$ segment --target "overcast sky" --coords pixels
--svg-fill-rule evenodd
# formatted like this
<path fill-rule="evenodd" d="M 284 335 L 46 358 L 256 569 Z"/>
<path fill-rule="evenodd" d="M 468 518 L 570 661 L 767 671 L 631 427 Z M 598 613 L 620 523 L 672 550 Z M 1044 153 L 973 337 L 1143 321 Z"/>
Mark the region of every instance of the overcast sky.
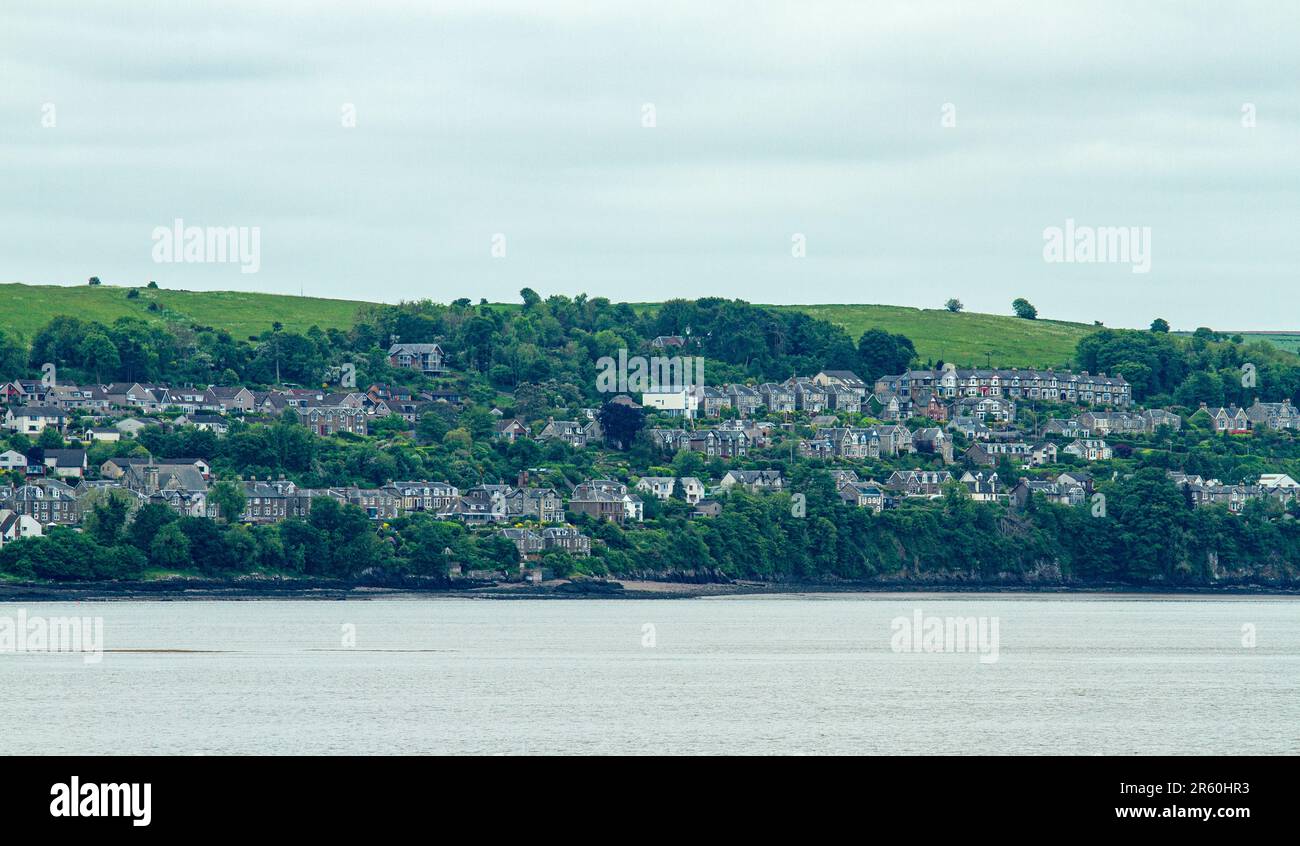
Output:
<path fill-rule="evenodd" d="M 365 299 L 516 299 L 519 288 L 638 301 L 711 294 L 763 302 L 864 302 L 936 307 L 955 295 L 971 310 L 1006 313 L 1014 296 L 1030 298 L 1044 317 L 1140 327 L 1163 315 L 1177 328 L 1300 329 L 1300 4 L 1179 2 L 1017 3 L 545 3 L 105 2 L 95 4 L 7 0 L 0 4 L 0 282 L 141 284 L 153 278 L 166 288 L 258 290 Z M 236 263 L 154 263 L 152 231 L 179 218 L 188 225 L 260 227 L 260 269 L 244 274 Z M 1044 260 L 1044 228 L 1077 225 L 1151 227 L 1150 271 L 1133 274 L 1131 263 L 1050 263 Z M 793 256 L 796 233 L 805 237 L 806 256 Z M 355 107 L 355 126 L 345 126 L 345 103 Z M 506 255 L 492 256 L 498 232 Z"/>

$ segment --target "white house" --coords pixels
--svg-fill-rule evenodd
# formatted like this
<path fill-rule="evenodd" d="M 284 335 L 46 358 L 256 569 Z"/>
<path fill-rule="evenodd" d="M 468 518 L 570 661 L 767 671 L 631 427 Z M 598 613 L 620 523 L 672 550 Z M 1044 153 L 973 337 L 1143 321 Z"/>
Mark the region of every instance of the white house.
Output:
<path fill-rule="evenodd" d="M 701 480 L 696 477 L 683 477 L 679 480 L 682 486 L 684 497 L 687 503 L 693 505 L 697 504 L 702 500 L 706 493 L 705 487 Z"/>
<path fill-rule="evenodd" d="M 52 427 L 63 433 L 68 416 L 63 410 L 51 407 L 29 406 L 6 410 L 5 418 L 5 426 L 12 431 L 38 435 L 47 427 Z"/>
<path fill-rule="evenodd" d="M 34 517 L 7 509 L 0 509 L 0 546 L 12 541 L 30 537 L 39 537 L 43 534 L 41 525 Z"/>
<path fill-rule="evenodd" d="M 665 413 L 671 416 L 681 416 L 687 418 L 694 418 L 698 409 L 699 397 L 695 391 L 688 388 L 677 391 L 650 392 L 642 394 L 642 407 Z"/>
<path fill-rule="evenodd" d="M 676 481 L 674 477 L 643 477 L 635 486 L 636 490 L 647 492 L 662 500 L 670 499 L 675 489 Z"/>
<path fill-rule="evenodd" d="M 0 454 L 0 471 L 10 471 L 25 472 L 27 465 L 27 459 L 24 454 L 15 450 L 8 450 Z"/>

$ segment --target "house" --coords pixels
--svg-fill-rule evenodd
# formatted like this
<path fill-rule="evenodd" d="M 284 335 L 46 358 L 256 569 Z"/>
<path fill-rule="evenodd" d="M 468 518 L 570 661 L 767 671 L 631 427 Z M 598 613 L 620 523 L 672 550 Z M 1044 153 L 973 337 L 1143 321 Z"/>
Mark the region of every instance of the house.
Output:
<path fill-rule="evenodd" d="M 401 510 L 405 512 L 427 512 L 437 514 L 448 514 L 460 499 L 460 491 L 454 486 L 446 482 L 414 481 L 398 481 L 388 486 L 391 491 L 401 499 Z"/>
<path fill-rule="evenodd" d="M 562 497 L 554 488 L 525 487 L 511 489 L 504 497 L 507 516 L 520 516 L 537 520 L 541 522 L 561 522 L 564 516 L 564 505 Z"/>
<path fill-rule="evenodd" d="M 1004 369 L 959 369 L 949 364 L 940 370 L 911 370 L 901 374 L 881 377 L 875 384 L 875 391 L 895 391 L 907 399 L 922 391 L 932 391 L 944 398 L 991 396 L 1019 400 L 1063 402 L 1075 404 L 1129 406 L 1132 402 L 1131 387 L 1122 375 L 1090 374 L 1086 371 L 1076 374 L 1069 371 Z"/>
<path fill-rule="evenodd" d="M 385 521 L 395 519 L 400 513 L 401 497 L 389 488 L 362 488 L 349 486 L 340 488 L 328 488 L 322 495 L 334 498 L 341 502 L 358 508 L 364 512 L 369 519 L 376 521 Z"/>
<path fill-rule="evenodd" d="M 365 409 L 348 404 L 318 405 L 294 408 L 301 422 L 314 434 L 320 436 L 329 436 L 345 432 L 363 436 L 368 433 L 369 417 Z"/>
<path fill-rule="evenodd" d="M 709 518 L 718 516 L 722 511 L 722 504 L 716 500 L 708 500 L 697 503 L 691 515 L 694 518 Z"/>
<path fill-rule="evenodd" d="M 1267 473 L 1260 475 L 1257 485 L 1267 491 L 1280 490 L 1295 491 L 1300 489 L 1300 483 L 1288 475 L 1281 473 Z"/>
<path fill-rule="evenodd" d="M 849 505 L 857 507 L 868 508 L 878 513 L 885 508 L 885 492 L 883 487 L 874 481 L 864 482 L 846 482 L 838 487 L 837 491 L 842 501 Z"/>
<path fill-rule="evenodd" d="M 1166 426 L 1174 431 L 1180 431 L 1182 419 L 1177 414 L 1161 409 L 1149 409 L 1141 412 L 1141 416 L 1146 420 L 1146 432 L 1153 433 L 1160 426 Z M 1292 426 L 1286 428 L 1296 428 Z"/>
<path fill-rule="evenodd" d="M 1059 454 L 1057 446 L 1051 442 L 1041 442 L 1033 446 L 1030 451 L 1030 464 L 1033 466 L 1044 466 L 1056 463 L 1058 459 Z"/>
<path fill-rule="evenodd" d="M 682 336 L 673 335 L 669 336 L 657 336 L 649 342 L 649 346 L 655 349 L 678 348 L 684 347 L 686 343 L 686 339 Z"/>
<path fill-rule="evenodd" d="M 899 424 L 893 424 L 876 427 L 880 440 L 880 450 L 882 455 L 895 456 L 904 453 L 911 453 L 916 452 L 912 433 L 906 426 Z"/>
<path fill-rule="evenodd" d="M 639 491 L 650 493 L 660 500 L 667 500 L 671 498 L 676 485 L 676 479 L 672 477 L 644 477 L 637 482 L 635 489 Z"/>
<path fill-rule="evenodd" d="M 84 476 L 87 466 L 87 457 L 85 449 L 45 449 L 43 464 L 52 471 L 52 475 L 61 478 L 79 478 Z"/>
<path fill-rule="evenodd" d="M 241 386 L 214 386 L 209 387 L 204 393 L 203 402 L 203 409 L 217 411 L 224 413 L 250 413 L 254 410 L 255 394 L 250 390 Z"/>
<path fill-rule="evenodd" d="M 880 406 L 876 416 L 885 421 L 898 422 L 905 420 L 911 416 L 912 402 L 909 398 L 902 397 L 896 391 L 880 391 L 874 394 L 875 402 Z"/>
<path fill-rule="evenodd" d="M 69 414 L 60 409 L 48 406 L 25 406 L 16 409 L 12 408 L 7 409 L 5 415 L 5 427 L 12 431 L 30 435 L 38 435 L 47 428 L 54 428 L 61 434 L 65 432 Z"/>
<path fill-rule="evenodd" d="M 428 374 L 440 374 L 446 372 L 444 353 L 441 347 L 435 343 L 422 344 L 396 343 L 389 348 L 387 355 L 390 366 L 415 370 Z"/>
<path fill-rule="evenodd" d="M 720 484 L 723 489 L 727 490 L 738 485 L 743 487 L 753 492 L 766 491 L 780 491 L 783 487 L 783 478 L 781 472 L 777 470 L 730 470 L 722 478 Z"/>
<path fill-rule="evenodd" d="M 1049 418 L 1043 428 L 1043 434 L 1061 437 L 1066 439 L 1083 438 L 1089 438 L 1092 434 L 1092 430 L 1076 419 Z"/>
<path fill-rule="evenodd" d="M 694 452 L 700 452 L 711 458 L 733 459 L 743 457 L 747 454 L 750 447 L 750 437 L 743 431 L 727 429 L 708 429 L 685 433 L 684 448 Z"/>
<path fill-rule="evenodd" d="M 219 414 L 199 413 L 195 412 L 180 416 L 173 421 L 175 426 L 192 426 L 201 431 L 208 431 L 222 437 L 228 432 L 229 424 L 228 419 Z"/>
<path fill-rule="evenodd" d="M 569 510 L 578 513 L 586 514 L 595 518 L 609 519 L 620 524 L 629 521 L 640 522 L 643 518 L 643 503 L 640 498 L 628 492 L 626 485 L 613 480 L 603 479 L 583 482 L 575 487 L 570 497 Z"/>
<path fill-rule="evenodd" d="M 11 449 L 0 453 L 0 472 L 12 472 L 25 473 L 28 465 L 28 459 L 24 453 Z"/>
<path fill-rule="evenodd" d="M 962 475 L 959 481 L 966 489 L 973 501 L 980 502 L 996 502 L 998 495 L 998 476 L 995 471 L 986 476 L 982 471 L 973 474 L 968 471 Z"/>
<path fill-rule="evenodd" d="M 483 525 L 504 520 L 508 517 L 506 497 L 514 489 L 510 486 L 481 484 L 467 489 L 451 506 L 445 514 L 449 517 L 470 525 Z"/>
<path fill-rule="evenodd" d="M 1210 416 L 1213 429 L 1216 433 L 1241 434 L 1248 432 L 1250 428 L 1250 419 L 1245 410 L 1233 406 L 1210 409 L 1202 402 L 1201 409 L 1206 411 Z"/>
<path fill-rule="evenodd" d="M 185 502 L 186 511 L 200 499 L 205 498 L 208 488 L 207 480 L 197 466 L 189 463 L 132 463 L 127 465 L 120 481 L 125 489 L 150 497 L 163 491 L 182 492 L 189 495 Z M 178 504 L 174 501 L 169 503 L 174 506 Z"/>
<path fill-rule="evenodd" d="M 10 542 L 26 538 L 42 536 L 43 532 L 40 522 L 29 515 L 19 513 L 4 507 L 0 512 L 0 547 Z"/>
<path fill-rule="evenodd" d="M 739 417 L 746 418 L 756 414 L 764 405 L 764 398 L 757 390 L 749 386 L 741 384 L 729 384 L 724 387 L 726 394 L 730 397 L 732 406 L 736 409 Z"/>
<path fill-rule="evenodd" d="M 1257 397 L 1253 405 L 1245 411 L 1247 417 L 1250 421 L 1252 428 L 1269 428 L 1277 430 L 1291 430 L 1300 429 L 1300 412 L 1286 400 L 1280 403 L 1263 403 Z"/>
<path fill-rule="evenodd" d="M 827 391 L 807 377 L 797 377 L 788 380 L 781 386 L 793 393 L 795 402 L 795 409 L 811 415 L 819 414 L 829 408 L 829 397 Z"/>
<path fill-rule="evenodd" d="M 1096 439 L 1077 439 L 1059 451 L 1062 453 L 1071 455 L 1086 461 L 1099 461 L 1110 460 L 1113 456 L 1113 451 L 1104 440 Z"/>
<path fill-rule="evenodd" d="M 589 556 L 591 549 L 591 539 L 581 533 L 575 526 L 567 525 L 555 526 L 543 528 L 540 532 L 544 551 L 559 550 L 568 554 L 583 557 Z"/>
<path fill-rule="evenodd" d="M 961 435 L 969 440 L 989 440 L 991 436 L 991 429 L 980 420 L 973 417 L 955 417 L 947 423 L 946 430 Z"/>
<path fill-rule="evenodd" d="M 1082 488 L 1087 494 L 1091 494 L 1094 489 L 1094 481 L 1092 475 L 1084 471 L 1073 470 L 1059 474 L 1056 478 L 1057 484 L 1076 485 Z"/>
<path fill-rule="evenodd" d="M 252 480 L 240 483 L 246 498 L 245 510 L 239 518 L 243 522 L 258 524 L 276 523 L 292 518 L 305 518 L 310 512 L 312 491 L 298 488 L 292 481 L 271 481 L 261 482 Z M 215 516 L 215 505 L 210 510 L 210 516 Z"/>
<path fill-rule="evenodd" d="M 1018 460 L 1023 463 L 1029 461 L 1032 449 L 1029 444 L 1022 442 L 983 442 L 972 445 L 963 456 L 977 465 L 994 466 L 1004 457 L 1014 460 Z"/>
<path fill-rule="evenodd" d="M 912 445 L 916 452 L 941 456 L 945 463 L 953 462 L 953 449 L 951 439 L 939 427 L 923 427 L 912 434 Z"/>
<path fill-rule="evenodd" d="M 732 397 L 725 390 L 718 388 L 705 386 L 695 388 L 699 411 L 702 416 L 710 418 L 717 418 L 721 416 L 723 409 L 729 409 L 733 407 Z"/>
<path fill-rule="evenodd" d="M 510 443 L 529 436 L 531 431 L 523 422 L 516 418 L 501 420 L 496 423 L 494 429 L 495 437 Z"/>
<path fill-rule="evenodd" d="M 115 423 L 114 427 L 124 435 L 130 437 L 134 437 L 138 435 L 140 431 L 151 426 L 157 426 L 162 425 L 162 421 L 156 418 L 148 417 L 136 418 L 138 417 L 129 417 Z"/>
<path fill-rule="evenodd" d="M 778 413 L 790 413 L 796 411 L 796 396 L 793 390 L 783 385 L 772 383 L 764 383 L 758 387 L 758 393 L 762 400 L 763 405 L 769 412 Z"/>
<path fill-rule="evenodd" d="M 1025 478 L 1020 480 L 1010 493 L 1011 500 L 1015 507 L 1022 509 L 1027 505 L 1031 496 L 1037 494 L 1052 503 L 1071 506 L 1079 505 L 1086 500 L 1087 494 L 1082 485 L 1055 480 L 1032 480 Z"/>
<path fill-rule="evenodd" d="M 1079 423 L 1096 435 L 1102 436 L 1116 434 L 1140 434 L 1148 431 L 1148 419 L 1137 413 L 1121 412 L 1113 412 L 1087 411 L 1080 415 Z"/>
<path fill-rule="evenodd" d="M 859 402 L 866 399 L 869 389 L 867 384 L 851 371 L 845 370 L 822 370 L 811 379 L 816 384 L 826 388 L 836 387 L 845 389 L 857 396 Z"/>
<path fill-rule="evenodd" d="M 677 390 L 663 390 L 643 393 L 641 403 L 644 408 L 671 416 L 678 416 L 690 419 L 696 416 L 700 397 L 695 388 L 688 387 Z"/>
<path fill-rule="evenodd" d="M 557 421 L 552 418 L 548 418 L 548 422 L 536 436 L 537 441 L 546 442 L 552 440 L 558 440 L 567 444 L 575 449 L 584 449 L 588 442 L 586 425 L 572 420 L 565 420 Z"/>
<path fill-rule="evenodd" d="M 85 431 L 86 439 L 92 442 L 103 442 L 114 443 L 121 441 L 122 433 L 116 427 L 90 427 Z"/>
<path fill-rule="evenodd" d="M 950 417 L 970 417 L 984 423 L 998 425 L 1007 425 L 1015 420 L 1016 408 L 1014 401 L 998 396 L 968 396 L 955 399 L 950 410 Z"/>
<path fill-rule="evenodd" d="M 701 501 L 705 495 L 706 491 L 704 484 L 697 477 L 689 476 L 680 478 L 680 483 L 682 487 L 684 498 L 688 504 L 695 505 Z"/>
<path fill-rule="evenodd" d="M 522 560 L 534 560 L 539 557 L 544 548 L 542 535 L 528 528 L 503 528 L 499 530 L 501 536 L 511 541 L 515 545 Z"/>
<path fill-rule="evenodd" d="M 80 522 L 81 516 L 79 503 L 72 488 L 64 483 L 52 480 L 44 480 L 38 483 L 25 485 L 16 489 L 10 503 L 11 509 L 17 513 L 33 518 L 43 526 L 54 524 L 65 525 L 74 525 Z"/>
<path fill-rule="evenodd" d="M 887 479 L 885 483 L 886 490 L 898 496 L 935 498 L 942 495 L 944 485 L 954 480 L 950 471 L 916 470 L 895 470 Z"/>

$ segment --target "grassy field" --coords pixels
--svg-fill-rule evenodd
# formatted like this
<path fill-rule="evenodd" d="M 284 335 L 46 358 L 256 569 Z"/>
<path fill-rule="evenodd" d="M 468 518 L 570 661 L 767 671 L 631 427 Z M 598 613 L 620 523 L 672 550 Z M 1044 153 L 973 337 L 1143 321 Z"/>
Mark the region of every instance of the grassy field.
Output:
<path fill-rule="evenodd" d="M 70 315 L 107 324 L 123 316 L 133 316 L 152 322 L 174 321 L 186 324 L 195 323 L 227 329 L 238 339 L 262 332 L 277 320 L 289 330 L 304 331 L 314 324 L 323 328 L 352 326 L 357 308 L 362 302 L 246 292 L 199 292 L 141 288 L 138 299 L 127 299 L 127 288 L 107 286 L 33 286 L 18 284 L 0 284 L 0 330 L 21 335 L 28 340 L 55 316 Z M 158 310 L 150 311 L 150 303 L 157 303 Z"/>
<path fill-rule="evenodd" d="M 1067 365 L 1071 360 L 1078 340 L 1098 328 L 1091 325 L 1038 319 L 1033 321 L 1007 316 L 973 313 L 954 313 L 938 309 L 921 309 L 886 305 L 830 304 L 819 305 L 781 306 L 777 308 L 801 311 L 844 327 L 855 341 L 866 329 L 877 328 L 904 335 L 911 339 L 921 359 L 950 361 L 958 365 L 1036 367 Z"/>
<path fill-rule="evenodd" d="M 139 298 L 127 299 L 127 288 L 106 286 L 33 286 L 0 283 L 0 330 L 20 334 L 28 340 L 55 315 L 69 315 L 109 323 L 121 316 L 134 316 L 153 322 L 195 323 L 227 329 L 238 339 L 258 334 L 277 320 L 290 330 L 302 331 L 312 326 L 345 328 L 351 325 L 361 301 L 354 301 L 243 292 L 196 292 L 160 289 L 139 289 Z M 773 306 L 779 309 L 801 311 L 844 327 L 855 341 L 866 329 L 879 328 L 911 338 L 922 360 L 948 360 L 960 365 L 1061 366 L 1070 363 L 1077 340 L 1096 328 L 1090 325 L 1044 320 L 1029 321 L 1007 316 L 864 304 Z M 638 304 L 638 308 L 653 309 L 656 304 Z"/>

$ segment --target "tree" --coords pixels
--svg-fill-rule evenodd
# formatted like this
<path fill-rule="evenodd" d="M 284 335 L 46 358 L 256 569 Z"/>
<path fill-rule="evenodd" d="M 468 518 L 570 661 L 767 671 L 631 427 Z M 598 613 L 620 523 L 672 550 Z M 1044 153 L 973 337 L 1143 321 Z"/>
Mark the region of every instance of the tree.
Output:
<path fill-rule="evenodd" d="M 8 336 L 0 330 L 0 373 L 11 374 L 17 374 L 22 372 L 26 369 L 27 357 L 27 351 L 24 344 L 17 339 Z"/>
<path fill-rule="evenodd" d="M 618 449 L 626 451 L 630 447 L 639 431 L 645 426 L 645 409 L 636 407 L 608 400 L 596 414 L 607 441 L 616 445 Z"/>
<path fill-rule="evenodd" d="M 105 334 L 97 332 L 85 337 L 80 346 L 79 352 L 83 361 L 83 365 L 94 373 L 96 382 L 101 382 L 101 376 L 104 372 L 115 373 L 120 366 L 120 358 L 117 348 Z"/>
<path fill-rule="evenodd" d="M 193 563 L 190 550 L 190 540 L 176 522 L 165 525 L 157 531 L 149 547 L 149 558 L 152 566 L 164 570 L 171 571 L 188 569 Z"/>
<path fill-rule="evenodd" d="M 226 481 L 221 481 L 213 485 L 208 494 L 208 501 L 216 507 L 220 516 L 228 523 L 242 515 L 247 502 L 247 498 L 242 488 L 233 483 Z"/>
<path fill-rule="evenodd" d="M 861 371 L 860 376 L 869 383 L 883 375 L 899 373 L 907 369 L 916 354 L 912 341 L 902 334 L 892 334 L 878 328 L 873 328 L 863 333 L 858 342 L 857 352 Z"/>
<path fill-rule="evenodd" d="M 1014 300 L 1012 304 L 1013 311 L 1017 317 L 1030 320 L 1036 319 L 1038 315 L 1037 309 L 1026 299 L 1022 297 Z"/>
<path fill-rule="evenodd" d="M 178 514 L 168 506 L 160 503 L 151 503 L 140 507 L 126 529 L 126 538 L 141 551 L 149 551 L 156 536 L 163 527 L 178 520 Z"/>
<path fill-rule="evenodd" d="M 526 287 L 520 291 L 520 295 L 523 302 L 524 310 L 526 311 L 534 309 L 542 301 L 540 296 L 532 289 Z"/>
<path fill-rule="evenodd" d="M 1168 333 L 1170 330 L 1170 325 L 1164 318 L 1157 318 L 1150 324 L 1150 331 L 1154 333 Z"/>
<path fill-rule="evenodd" d="M 131 506 L 134 495 L 119 489 L 107 488 L 102 491 L 92 491 L 83 502 L 84 529 L 96 542 L 103 546 L 113 546 L 119 542 L 131 510 Z"/>
<path fill-rule="evenodd" d="M 945 308 L 952 313 L 958 313 L 965 307 L 960 300 L 956 298 L 950 298 L 945 304 Z"/>

